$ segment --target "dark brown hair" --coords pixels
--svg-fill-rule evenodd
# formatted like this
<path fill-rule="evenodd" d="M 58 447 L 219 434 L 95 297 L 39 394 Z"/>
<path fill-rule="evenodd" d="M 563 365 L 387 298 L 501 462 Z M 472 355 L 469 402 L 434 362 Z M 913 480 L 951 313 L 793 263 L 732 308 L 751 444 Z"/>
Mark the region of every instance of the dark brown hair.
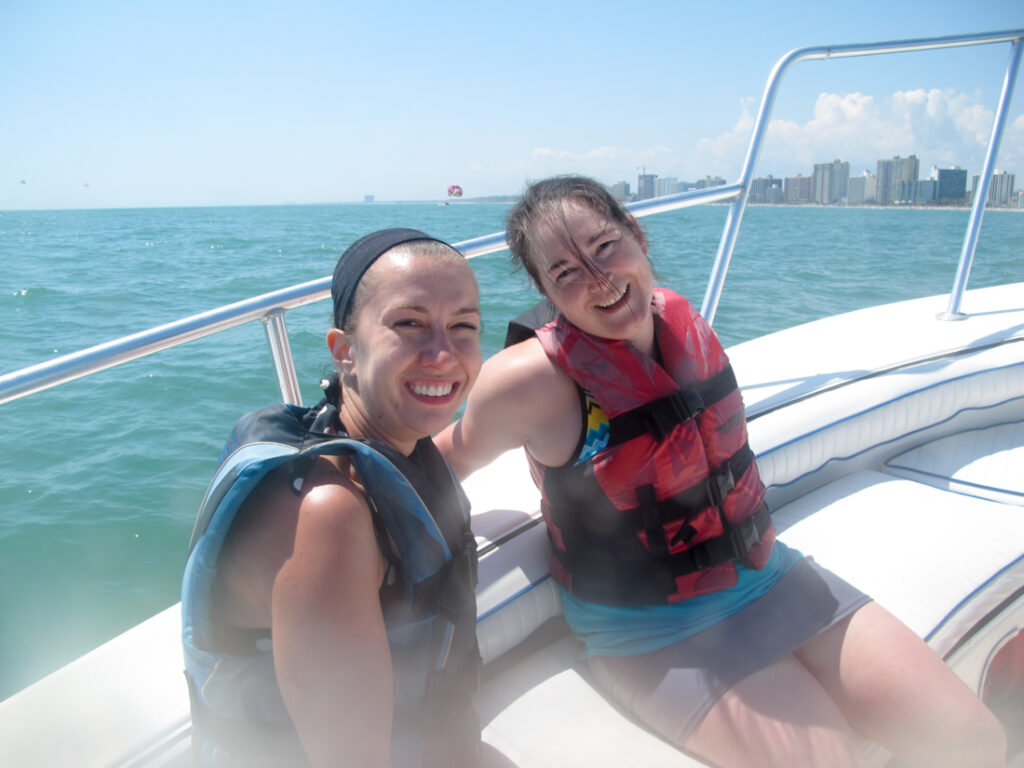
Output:
<path fill-rule="evenodd" d="M 588 270 L 595 271 L 579 247 L 565 223 L 565 208 L 567 203 L 580 203 L 628 229 L 646 251 L 647 245 L 646 235 L 636 220 L 614 196 L 601 183 L 584 176 L 568 175 L 553 177 L 531 184 L 508 215 L 506 225 L 506 239 L 514 266 L 525 270 L 537 288 L 544 292 L 537 266 L 536 254 L 531 239 L 538 222 L 545 221 L 554 226 L 558 225 L 565 231 L 566 239 Z"/>

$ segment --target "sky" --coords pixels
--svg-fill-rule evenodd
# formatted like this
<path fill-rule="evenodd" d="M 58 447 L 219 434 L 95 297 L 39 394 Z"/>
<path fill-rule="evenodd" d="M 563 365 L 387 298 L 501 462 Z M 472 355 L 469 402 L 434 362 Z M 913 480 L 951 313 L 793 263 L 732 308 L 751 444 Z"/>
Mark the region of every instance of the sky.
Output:
<path fill-rule="evenodd" d="M 937 0 L 917 4 L 898 0 L 733 2 L 560 0 L 412 2 L 176 0 L 1 0 L 0 5 L 0 210 L 304 203 L 443 199 L 449 184 L 461 184 L 467 198 L 518 194 L 528 182 L 558 173 L 583 173 L 609 184 L 623 180 L 634 186 L 640 171 L 691 181 L 711 175 L 736 180 L 770 67 L 790 49 L 1024 28 L 1022 0 Z M 933 166 L 959 166 L 978 174 L 1010 53 L 1010 44 L 802 63 L 788 71 L 756 175 L 810 175 L 815 163 L 847 160 L 853 175 L 875 170 L 877 159 L 916 154 L 924 178 Z M 996 168 L 1016 174 L 1018 186 L 1024 186 L 1024 74 L 1020 75 Z"/>

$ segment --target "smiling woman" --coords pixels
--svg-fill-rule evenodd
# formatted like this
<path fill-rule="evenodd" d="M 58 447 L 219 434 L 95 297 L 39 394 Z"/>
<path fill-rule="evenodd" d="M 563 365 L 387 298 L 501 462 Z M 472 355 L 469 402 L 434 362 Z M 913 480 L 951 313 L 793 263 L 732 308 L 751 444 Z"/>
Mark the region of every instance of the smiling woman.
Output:
<path fill-rule="evenodd" d="M 905 765 L 1001 766 L 1006 736 L 992 713 L 919 637 L 866 594 L 777 539 L 757 461 L 749 445 L 743 400 L 728 357 L 710 326 L 684 297 L 654 284 L 645 239 L 638 225 L 602 185 L 585 177 L 565 176 L 534 183 L 510 212 L 506 234 L 514 259 L 527 270 L 551 307 L 532 311 L 525 339 L 510 327 L 510 346 L 489 359 L 459 421 L 438 436 L 438 446 L 462 479 L 505 451 L 524 446 L 552 548 L 550 573 L 560 585 L 564 618 L 585 647 L 594 681 L 623 711 L 667 742 L 714 765 L 725 767 L 819 765 L 866 768 L 861 733 L 879 741 Z"/>
<path fill-rule="evenodd" d="M 340 259 L 332 283 L 335 326 L 326 337 L 338 369 L 321 404 L 308 409 L 282 404 L 247 415 L 236 426 L 217 477 L 201 510 L 183 584 L 184 641 L 195 728 L 193 742 L 200 766 L 335 765 L 340 754 L 360 766 L 476 765 L 481 737 L 468 698 L 480 664 L 475 635 L 475 546 L 463 493 L 429 437 L 451 421 L 481 367 L 479 299 L 474 274 L 457 250 L 416 230 L 390 228 L 359 239 Z"/>
<path fill-rule="evenodd" d="M 367 270 L 352 299 L 351 309 L 341 318 L 341 325 L 328 331 L 328 342 L 342 377 L 341 419 L 351 434 L 378 439 L 408 454 L 423 434 L 434 434 L 447 425 L 475 379 L 481 363 L 479 336 L 480 311 L 474 274 L 462 256 L 444 243 L 420 240 L 398 245 L 388 251 Z"/>

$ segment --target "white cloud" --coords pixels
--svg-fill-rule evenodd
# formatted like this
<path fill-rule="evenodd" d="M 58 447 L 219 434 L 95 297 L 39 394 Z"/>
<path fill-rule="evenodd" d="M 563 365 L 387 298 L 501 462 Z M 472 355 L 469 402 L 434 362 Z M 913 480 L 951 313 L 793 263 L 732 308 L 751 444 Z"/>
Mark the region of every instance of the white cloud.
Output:
<path fill-rule="evenodd" d="M 980 170 L 991 129 L 993 112 L 973 95 L 942 89 L 897 91 L 883 102 L 863 93 L 838 94 L 823 92 L 816 101 L 811 119 L 803 124 L 782 118 L 771 120 L 757 174 L 791 175 L 812 173 L 814 164 L 840 158 L 851 162 L 851 171 L 874 170 L 878 159 L 915 154 L 921 160 L 922 176 L 933 165 L 946 166 L 959 165 L 975 172 Z M 729 176 L 738 175 L 753 122 L 749 103 L 744 103 L 738 120 L 733 129 L 714 138 L 699 140 L 693 162 L 706 164 L 713 172 Z M 1024 115 L 1020 115 L 1006 128 L 997 166 L 1019 174 L 1024 168 Z"/>
<path fill-rule="evenodd" d="M 884 98 L 858 92 L 843 94 L 824 92 L 817 97 L 810 119 L 803 123 L 779 116 L 771 121 L 756 173 L 783 176 L 813 173 L 813 165 L 838 158 L 850 162 L 852 174 L 876 170 L 878 159 L 914 154 L 919 158 L 922 178 L 927 176 L 931 166 L 961 166 L 976 174 L 981 169 L 993 119 L 993 111 L 974 94 L 939 89 L 898 91 Z M 498 190 L 519 190 L 524 182 L 562 173 L 583 173 L 609 183 L 621 180 L 634 184 L 641 168 L 663 177 L 670 176 L 693 181 L 712 174 L 731 181 L 738 177 L 752 132 L 757 104 L 754 99 L 742 99 L 734 126 L 715 137 L 698 139 L 690 146 L 657 145 L 639 148 L 609 144 L 591 149 L 571 149 L 554 146 L 534 148 L 527 157 L 503 163 L 494 163 L 493 158 L 473 164 L 469 171 Z M 1024 187 L 1024 113 L 1008 120 L 997 167 L 1017 174 Z"/>
<path fill-rule="evenodd" d="M 1017 188 L 1024 187 L 1024 113 L 1013 119 L 1008 119 L 996 165 L 997 169 L 1009 171 L 1017 175 L 1015 182 Z"/>

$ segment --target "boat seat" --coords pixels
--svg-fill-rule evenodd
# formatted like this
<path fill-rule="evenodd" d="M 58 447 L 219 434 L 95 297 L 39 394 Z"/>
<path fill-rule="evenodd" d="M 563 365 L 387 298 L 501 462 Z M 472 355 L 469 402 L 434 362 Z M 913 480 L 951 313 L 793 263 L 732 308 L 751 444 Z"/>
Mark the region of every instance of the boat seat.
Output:
<path fill-rule="evenodd" d="M 871 596 L 943 654 L 987 613 L 1000 605 L 1024 585 L 1024 556 L 1020 553 L 1024 534 L 1024 517 L 1016 507 L 994 501 L 949 492 L 930 485 L 876 471 L 860 471 L 834 481 L 776 510 L 772 515 L 781 531 L 780 539 L 811 556 Z M 909 557 L 908 546 L 929 557 Z"/>
<path fill-rule="evenodd" d="M 884 463 L 885 469 L 894 474 L 951 491 L 999 501 L 1024 507 L 1024 420 L 972 430 L 935 440 L 897 455 Z"/>
<path fill-rule="evenodd" d="M 991 425 L 1019 423 L 1024 419 L 1024 362 L 1020 358 L 1020 344 L 1006 344 L 947 359 L 923 361 L 884 376 L 867 376 L 840 387 L 824 390 L 763 413 L 748 414 L 749 442 L 756 455 L 761 477 L 768 488 L 767 501 L 774 510 L 844 475 L 882 468 L 888 459 L 934 440 L 977 431 L 974 455 L 980 459 Z M 997 460 L 984 462 L 986 475 L 1012 479 L 1021 487 L 1020 452 L 1004 458 L 1005 472 L 996 467 Z M 1014 458 L 1019 462 L 1015 472 L 1009 461 Z M 955 450 L 971 452 L 965 445 Z M 920 473 L 911 479 L 924 480 Z"/>
<path fill-rule="evenodd" d="M 593 687 L 582 659 L 582 644 L 572 637 L 563 620 L 557 619 L 548 623 L 538 634 L 519 649 L 485 670 L 484 681 L 474 703 L 483 725 L 483 739 L 520 768 L 539 768 L 543 766 L 607 766 L 648 765 L 669 768 L 704 768 L 705 764 L 684 754 L 636 724 L 621 713 Z"/>

